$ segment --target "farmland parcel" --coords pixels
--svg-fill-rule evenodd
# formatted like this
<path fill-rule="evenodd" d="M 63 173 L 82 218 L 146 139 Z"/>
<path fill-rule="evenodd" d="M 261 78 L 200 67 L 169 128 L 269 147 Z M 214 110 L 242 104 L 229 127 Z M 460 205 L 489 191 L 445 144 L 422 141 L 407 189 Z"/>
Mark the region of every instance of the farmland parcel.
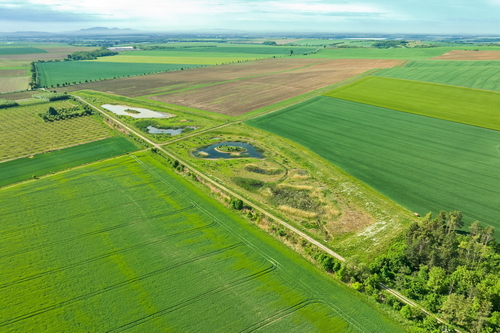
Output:
<path fill-rule="evenodd" d="M 116 332 L 130 330 L 139 332 L 174 331 L 227 332 L 231 331 L 248 332 L 260 329 L 271 332 L 337 331 L 374 332 L 383 327 L 385 332 L 403 331 L 357 298 L 355 294 L 335 284 L 271 239 L 239 220 L 237 216 L 202 194 L 166 169 L 149 155 L 139 154 L 72 171 L 0 191 L 2 216 L 8 217 L 2 225 L 0 298 L 14 300 L 0 309 L 0 328 L 7 331 L 99 331 Z"/>
<path fill-rule="evenodd" d="M 394 68 L 382 70 L 374 74 L 376 76 L 421 81 L 480 89 L 500 91 L 500 61 L 448 61 L 426 60 L 416 60 L 410 62 L 402 68 Z"/>
<path fill-rule="evenodd" d="M 500 132 L 463 124 L 327 97 L 319 97 L 309 101 L 247 122 L 251 125 L 271 132 L 300 143 L 385 195 L 413 211 L 423 214 L 430 212 L 462 210 L 467 222 L 478 220 L 498 227 L 500 219 L 497 202 L 500 177 L 498 173 Z"/>
<path fill-rule="evenodd" d="M 48 107 L 61 108 L 69 108 L 74 106 L 76 102 L 63 101 L 44 103 L 22 106 L 18 106 L 0 110 L 0 161 L 11 159 L 55 149 L 71 146 L 105 138 L 115 134 L 98 119 L 93 116 L 74 118 L 62 121 L 48 122 L 44 122 L 37 114 L 47 112 Z"/>
<path fill-rule="evenodd" d="M 290 71 L 279 72 L 230 82 L 223 82 L 219 84 L 171 93 L 154 95 L 147 98 L 163 102 L 235 116 L 239 115 L 301 95 L 314 90 L 336 83 L 374 68 L 385 68 L 395 66 L 400 61 L 394 60 L 365 60 L 361 59 L 349 60 L 342 59 L 336 60 L 324 61 Z"/>
<path fill-rule="evenodd" d="M 500 120 L 497 109 L 500 104 L 500 93 L 442 85 L 411 81 L 376 77 L 368 77 L 352 84 L 332 91 L 326 95 L 333 97 L 387 108 L 412 113 L 493 129 L 500 130 Z"/>

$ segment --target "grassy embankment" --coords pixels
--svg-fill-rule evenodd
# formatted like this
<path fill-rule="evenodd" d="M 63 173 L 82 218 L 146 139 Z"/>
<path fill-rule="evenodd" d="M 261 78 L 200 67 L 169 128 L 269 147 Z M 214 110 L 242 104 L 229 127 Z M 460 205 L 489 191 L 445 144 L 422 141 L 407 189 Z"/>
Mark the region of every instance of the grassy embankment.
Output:
<path fill-rule="evenodd" d="M 0 298 L 14 300 L 0 309 L 0 326 L 2 330 L 119 331 L 130 329 L 142 331 L 172 330 L 199 331 L 247 331 L 262 328 L 272 331 L 302 332 L 307 331 L 369 331 L 400 332 L 400 328 L 368 305 L 354 292 L 333 282 L 295 254 L 253 227 L 244 223 L 240 218 L 197 190 L 146 154 L 140 153 L 137 159 L 126 157 L 63 173 L 0 191 L 3 204 L 0 209 L 5 221 L 0 227 L 3 235 L 1 263 L 2 264 Z"/>
<path fill-rule="evenodd" d="M 459 210 L 463 211 L 465 220 L 469 223 L 476 219 L 498 227 L 499 216 L 496 201 L 500 180 L 497 173 L 499 132 L 449 121 L 428 117 L 327 97 L 319 97 L 295 106 L 249 121 L 251 125 L 295 141 L 323 157 L 391 199 L 418 213 Z"/>

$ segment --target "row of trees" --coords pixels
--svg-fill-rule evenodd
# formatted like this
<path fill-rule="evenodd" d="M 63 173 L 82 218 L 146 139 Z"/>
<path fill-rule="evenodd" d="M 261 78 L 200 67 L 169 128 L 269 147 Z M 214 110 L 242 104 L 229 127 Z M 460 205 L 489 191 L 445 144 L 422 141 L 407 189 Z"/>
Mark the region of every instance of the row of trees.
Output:
<path fill-rule="evenodd" d="M 65 58 L 65 60 L 69 61 L 74 60 L 94 60 L 98 58 L 96 57 L 112 56 L 118 54 L 118 52 L 111 51 L 106 48 L 104 46 L 100 48 L 92 51 L 79 51 L 72 53 Z"/>

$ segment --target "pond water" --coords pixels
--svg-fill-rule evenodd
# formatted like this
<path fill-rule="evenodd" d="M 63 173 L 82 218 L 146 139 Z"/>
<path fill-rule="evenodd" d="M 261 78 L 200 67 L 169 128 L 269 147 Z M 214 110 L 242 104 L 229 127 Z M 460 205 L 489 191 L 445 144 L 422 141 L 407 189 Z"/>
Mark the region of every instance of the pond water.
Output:
<path fill-rule="evenodd" d="M 103 104 L 102 107 L 118 115 L 125 115 L 130 116 L 134 118 L 169 118 L 175 115 L 149 110 L 149 109 L 117 105 Z M 140 113 L 129 113 L 124 110 L 131 109 Z"/>
<path fill-rule="evenodd" d="M 155 134 L 169 134 L 172 136 L 180 134 L 186 129 L 184 128 L 172 129 L 165 129 L 157 128 L 152 126 L 148 126 L 147 129 L 148 129 L 148 133 Z M 189 126 L 185 128 L 187 128 L 196 129 L 196 127 L 190 126 Z"/>
<path fill-rule="evenodd" d="M 243 147 L 247 150 L 241 153 L 244 155 L 241 157 L 245 157 L 264 158 L 261 152 L 257 151 L 255 147 L 250 144 L 242 142 L 218 142 L 218 143 L 210 145 L 204 148 L 199 149 L 194 152 L 194 156 L 198 156 L 198 153 L 202 152 L 208 154 L 200 157 L 206 158 L 210 158 L 221 159 L 219 158 L 227 159 L 234 158 L 231 153 L 227 153 L 221 152 L 216 150 L 217 147 L 224 145 Z"/>

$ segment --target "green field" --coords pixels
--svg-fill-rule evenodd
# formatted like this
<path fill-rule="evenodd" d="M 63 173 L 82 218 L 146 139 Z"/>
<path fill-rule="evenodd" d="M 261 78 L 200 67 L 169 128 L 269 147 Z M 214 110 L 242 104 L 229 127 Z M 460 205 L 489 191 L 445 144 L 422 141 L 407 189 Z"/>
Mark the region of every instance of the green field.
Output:
<path fill-rule="evenodd" d="M 491 129 L 500 130 L 500 118 L 498 114 L 498 105 L 500 105 L 500 93 L 451 86 L 413 81 L 376 77 L 368 77 L 330 92 L 325 95 L 371 105 L 438 118 Z"/>
<path fill-rule="evenodd" d="M 38 66 L 40 84 L 45 87 L 54 87 L 65 83 L 70 84 L 82 83 L 88 81 L 97 81 L 103 79 L 110 79 L 128 76 L 135 76 L 145 74 L 150 74 L 174 70 L 178 70 L 185 68 L 197 67 L 197 65 L 189 64 L 163 64 L 141 63 L 113 63 L 90 61 L 68 61 L 64 62 L 51 62 L 39 63 Z"/>
<path fill-rule="evenodd" d="M 383 69 L 375 74 L 376 76 L 429 82 L 450 85 L 454 85 L 472 88 L 489 90 L 500 91 L 500 61 L 454 61 L 432 60 L 416 60 L 410 62 L 402 68 Z"/>
<path fill-rule="evenodd" d="M 357 59 L 400 59 L 405 60 L 426 59 L 438 56 L 453 50 L 469 50 L 473 49 L 486 50 L 498 50 L 498 47 L 488 47 L 472 46 L 466 47 L 458 45 L 451 47 L 417 48 L 397 48 L 387 49 L 365 48 L 353 48 L 325 49 L 321 50 L 315 54 L 306 56 L 308 58 L 321 58 L 346 59 L 350 58 Z"/>
<path fill-rule="evenodd" d="M 359 298 L 355 292 L 337 284 L 292 252 L 191 186 L 148 155 L 142 153 L 59 174 L 36 181 L 0 190 L 2 223 L 0 249 L 0 298 L 9 301 L 0 308 L 0 327 L 2 331 L 116 332 L 121 331 L 144 332 L 249 332 L 257 330 L 268 332 L 399 332 L 403 331 Z"/>
<path fill-rule="evenodd" d="M 500 132 L 443 120 L 327 97 L 318 97 L 297 105 L 247 122 L 251 125 L 295 141 L 323 157 L 391 199 L 411 210 L 423 215 L 430 212 L 462 210 L 467 222 L 477 220 L 500 227 L 500 214 L 498 208 L 498 190 L 500 186 L 500 176 L 498 170 L 500 163 Z"/>
<path fill-rule="evenodd" d="M 114 135 L 111 129 L 102 123 L 97 116 L 88 116 L 52 122 L 44 122 L 37 114 L 47 112 L 49 107 L 60 108 L 67 108 L 75 105 L 75 102 L 67 101 L 50 102 L 52 103 L 42 102 L 37 104 L 20 106 L 4 109 L 0 109 L 0 161 L 6 160 L 39 153 L 46 151 L 75 145 L 106 138 Z"/>
<path fill-rule="evenodd" d="M 21 54 L 42 53 L 47 53 L 47 51 L 42 49 L 30 47 L 4 47 L 0 46 L 0 55 L 12 55 Z"/>
<path fill-rule="evenodd" d="M 33 178 L 33 175 L 40 176 L 59 171 L 80 165 L 119 155 L 136 150 L 137 148 L 134 144 L 122 137 L 113 137 L 84 144 L 42 154 L 35 155 L 31 158 L 27 157 L 0 163 L 0 187 L 17 182 Z"/>

